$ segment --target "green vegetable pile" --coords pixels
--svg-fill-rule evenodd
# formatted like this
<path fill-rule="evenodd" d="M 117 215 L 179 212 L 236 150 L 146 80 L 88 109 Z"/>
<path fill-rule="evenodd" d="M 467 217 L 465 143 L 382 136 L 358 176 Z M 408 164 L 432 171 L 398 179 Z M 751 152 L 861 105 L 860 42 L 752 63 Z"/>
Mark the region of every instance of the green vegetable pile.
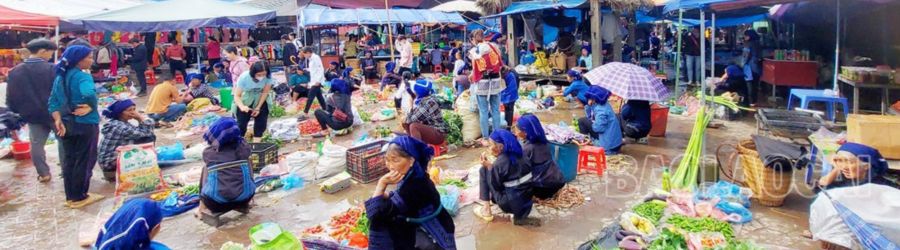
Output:
<path fill-rule="evenodd" d="M 459 188 L 463 189 L 467 188 L 468 185 L 463 181 L 459 179 L 449 178 L 443 179 L 441 185 L 453 185 Z"/>
<path fill-rule="evenodd" d="M 200 189 L 198 184 L 192 184 L 190 185 L 188 185 L 182 188 L 181 189 L 179 193 L 183 195 L 190 195 L 199 194 Z"/>
<path fill-rule="evenodd" d="M 667 220 L 668 223 L 678 228 L 691 232 L 721 232 L 725 238 L 729 240 L 733 239 L 734 235 L 732 226 L 729 223 L 717 220 L 709 217 L 699 218 L 693 218 L 681 215 L 674 215 Z"/>
<path fill-rule="evenodd" d="M 659 225 L 659 222 L 663 215 L 667 204 L 664 202 L 656 200 L 645 202 L 634 207 L 633 211 L 637 214 L 652 221 L 655 225 Z"/>
<path fill-rule="evenodd" d="M 286 111 L 285 111 L 284 107 L 283 107 L 279 105 L 274 105 L 269 114 L 270 117 L 277 118 L 282 117 L 286 115 Z"/>
<path fill-rule="evenodd" d="M 267 131 L 267 133 L 266 131 L 261 139 L 262 142 L 266 143 L 270 143 L 275 144 L 277 148 L 280 148 L 284 145 L 284 141 L 283 141 L 279 139 L 273 138 L 271 134 Z"/>
<path fill-rule="evenodd" d="M 647 250 L 682 250 L 687 249 L 687 243 L 683 235 L 673 231 L 668 228 L 664 228 L 661 232 L 659 236 L 648 246 Z"/>
<path fill-rule="evenodd" d="M 460 116 L 454 112 L 449 110 L 445 110 L 442 112 L 444 121 L 446 122 L 449 128 L 449 132 L 447 136 L 447 140 L 448 144 L 460 146 L 463 142 L 462 137 L 462 132 L 461 132 L 463 124 L 462 120 Z"/>
<path fill-rule="evenodd" d="M 700 107 L 699 112 L 698 110 L 693 130 L 686 149 L 675 173 L 671 179 L 671 185 L 676 188 L 691 189 L 696 186 L 699 169 L 699 165 L 701 164 L 701 155 L 703 148 L 703 140 L 707 125 L 712 118 L 713 114 L 707 114 L 705 107 Z"/>
<path fill-rule="evenodd" d="M 364 122 L 370 122 L 371 120 L 371 113 L 367 112 L 360 112 L 359 115 L 360 115 L 360 119 Z"/>
<path fill-rule="evenodd" d="M 762 250 L 763 248 L 757 246 L 749 242 L 745 241 L 740 241 L 734 240 L 736 241 L 731 241 L 724 247 L 718 247 L 715 249 L 720 250 Z"/>
<path fill-rule="evenodd" d="M 368 236 L 369 234 L 369 221 L 367 217 L 365 212 L 363 212 L 360 216 L 356 223 L 356 227 L 351 231 L 354 232 L 358 232 Z"/>

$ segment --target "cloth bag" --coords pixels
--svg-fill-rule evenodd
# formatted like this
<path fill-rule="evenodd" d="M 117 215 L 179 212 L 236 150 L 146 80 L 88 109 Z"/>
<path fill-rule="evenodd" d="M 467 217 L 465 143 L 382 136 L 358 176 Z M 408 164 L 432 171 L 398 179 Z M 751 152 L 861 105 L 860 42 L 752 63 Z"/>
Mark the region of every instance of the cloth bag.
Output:
<path fill-rule="evenodd" d="M 477 113 L 473 109 L 475 104 L 470 97 L 470 93 L 469 90 L 464 90 L 456 101 L 456 107 L 455 111 L 459 114 L 463 124 L 461 131 L 464 142 L 470 142 L 476 140 L 481 137 L 479 118 Z"/>

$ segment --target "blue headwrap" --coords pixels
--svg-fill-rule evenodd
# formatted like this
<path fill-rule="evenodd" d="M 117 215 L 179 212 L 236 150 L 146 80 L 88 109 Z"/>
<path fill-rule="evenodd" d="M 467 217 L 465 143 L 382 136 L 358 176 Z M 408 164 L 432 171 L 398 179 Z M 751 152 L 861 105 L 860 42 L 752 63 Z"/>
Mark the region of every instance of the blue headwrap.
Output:
<path fill-rule="evenodd" d="M 239 127 L 234 118 L 228 117 L 221 117 L 211 125 L 208 130 L 203 136 L 204 140 L 212 147 L 218 150 L 223 146 L 243 142 L 243 138 Z"/>
<path fill-rule="evenodd" d="M 522 131 L 526 134 L 526 140 L 532 143 L 547 143 L 548 141 L 546 137 L 545 132 L 539 120 L 535 115 L 531 114 L 525 114 L 519 118 L 516 124 L 517 128 Z"/>
<path fill-rule="evenodd" d="M 885 160 L 877 149 L 861 144 L 848 142 L 844 144 L 839 147 L 838 151 L 844 151 L 850 153 L 854 155 L 862 161 L 870 164 L 870 173 L 874 173 L 869 177 L 885 174 L 883 173 L 887 171 L 888 167 L 887 161 Z"/>
<path fill-rule="evenodd" d="M 604 105 L 605 105 L 610 95 L 610 92 L 606 89 L 602 87 L 595 85 L 591 85 L 585 94 L 585 98 L 589 100 L 594 100 L 597 104 Z"/>
<path fill-rule="evenodd" d="M 329 63 L 331 64 L 329 65 L 335 66 L 336 69 L 339 65 L 339 63 L 335 61 L 333 61 Z"/>
<path fill-rule="evenodd" d="M 415 83 L 412 88 L 414 92 L 416 95 L 415 104 L 418 104 L 422 99 L 431 95 L 433 91 L 433 86 L 432 82 L 424 79 L 418 79 Z"/>
<path fill-rule="evenodd" d="M 352 67 L 348 67 L 344 69 L 341 74 L 341 77 L 345 79 L 349 78 L 351 73 L 353 70 L 353 68 Z"/>
<path fill-rule="evenodd" d="M 214 63 L 213 68 L 223 68 L 224 70 L 224 64 L 220 62 L 219 62 L 215 64 Z"/>
<path fill-rule="evenodd" d="M 77 66 L 78 63 L 85 58 L 91 55 L 92 49 L 88 47 L 80 45 L 74 45 L 68 47 L 63 53 L 60 60 L 55 67 L 55 71 L 56 75 L 60 76 L 64 76 L 67 71 L 68 70 Z"/>
<path fill-rule="evenodd" d="M 516 158 L 523 157 L 523 152 L 521 146 L 518 141 L 517 137 L 508 130 L 496 130 L 489 136 L 494 142 L 499 143 L 503 145 L 502 153 L 508 156 L 512 164 L 516 164 Z"/>
<path fill-rule="evenodd" d="M 434 153 L 433 149 L 423 142 L 409 136 L 399 136 L 392 140 L 391 143 L 399 146 L 403 151 L 414 159 L 414 163 L 404 179 L 409 178 L 420 178 L 425 176 L 427 167 Z"/>
<path fill-rule="evenodd" d="M 94 248 L 99 250 L 114 249 L 150 249 L 151 242 L 150 233 L 160 223 L 163 218 L 162 212 L 159 203 L 153 201 L 145 198 L 135 198 L 124 203 L 112 216 L 101 229 L 94 244 Z"/>
<path fill-rule="evenodd" d="M 337 79 L 333 79 L 331 82 L 331 89 L 330 89 L 332 93 L 341 93 L 349 95 L 351 94 L 351 90 L 349 85 L 345 80 L 338 78 Z"/>
<path fill-rule="evenodd" d="M 386 72 L 393 72 L 396 66 L 395 62 L 388 62 L 385 66 Z"/>
<path fill-rule="evenodd" d="M 133 101 L 129 99 L 125 99 L 121 100 L 118 100 L 109 105 L 102 113 L 105 116 L 110 119 L 118 119 L 122 113 L 129 108 L 136 105 Z"/>
<path fill-rule="evenodd" d="M 573 78 L 573 80 L 581 80 L 582 78 L 581 72 L 574 70 L 571 69 L 567 71 L 567 75 Z"/>
<path fill-rule="evenodd" d="M 186 79 L 185 84 L 188 84 L 188 86 L 193 79 L 198 79 L 202 83 L 205 81 L 204 77 L 202 74 L 192 73 L 190 74 L 188 74 Z"/>
<path fill-rule="evenodd" d="M 591 52 L 591 47 L 589 46 L 584 46 L 581 48 L 585 50 L 589 53 L 587 54 L 591 54 L 592 50 Z"/>

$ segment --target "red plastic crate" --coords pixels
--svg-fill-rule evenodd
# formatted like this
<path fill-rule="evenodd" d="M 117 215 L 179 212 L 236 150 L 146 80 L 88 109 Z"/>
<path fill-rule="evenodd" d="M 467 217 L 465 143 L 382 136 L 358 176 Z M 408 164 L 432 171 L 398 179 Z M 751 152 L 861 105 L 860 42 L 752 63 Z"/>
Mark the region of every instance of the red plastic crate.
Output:
<path fill-rule="evenodd" d="M 348 149 L 347 154 L 347 172 L 350 173 L 352 179 L 361 183 L 369 183 L 376 180 L 388 172 L 386 165 L 385 153 L 382 149 L 389 141 L 380 140 L 371 143 Z"/>

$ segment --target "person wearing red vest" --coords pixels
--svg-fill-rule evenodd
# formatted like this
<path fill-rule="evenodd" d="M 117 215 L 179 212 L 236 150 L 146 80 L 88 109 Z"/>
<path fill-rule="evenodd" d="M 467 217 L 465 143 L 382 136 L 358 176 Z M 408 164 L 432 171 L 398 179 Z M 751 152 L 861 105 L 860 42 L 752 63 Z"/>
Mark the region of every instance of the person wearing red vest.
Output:
<path fill-rule="evenodd" d="M 475 46 L 469 50 L 468 56 L 472 63 L 472 69 L 470 77 L 471 89 L 472 94 L 476 96 L 479 113 L 482 138 L 488 138 L 492 129 L 497 130 L 501 128 L 502 117 L 499 110 L 500 102 L 499 94 L 503 88 L 500 78 L 501 67 L 503 66 L 499 46 L 484 40 L 484 33 L 480 28 L 471 33 L 471 38 Z M 491 125 L 488 124 L 491 117 Z"/>

